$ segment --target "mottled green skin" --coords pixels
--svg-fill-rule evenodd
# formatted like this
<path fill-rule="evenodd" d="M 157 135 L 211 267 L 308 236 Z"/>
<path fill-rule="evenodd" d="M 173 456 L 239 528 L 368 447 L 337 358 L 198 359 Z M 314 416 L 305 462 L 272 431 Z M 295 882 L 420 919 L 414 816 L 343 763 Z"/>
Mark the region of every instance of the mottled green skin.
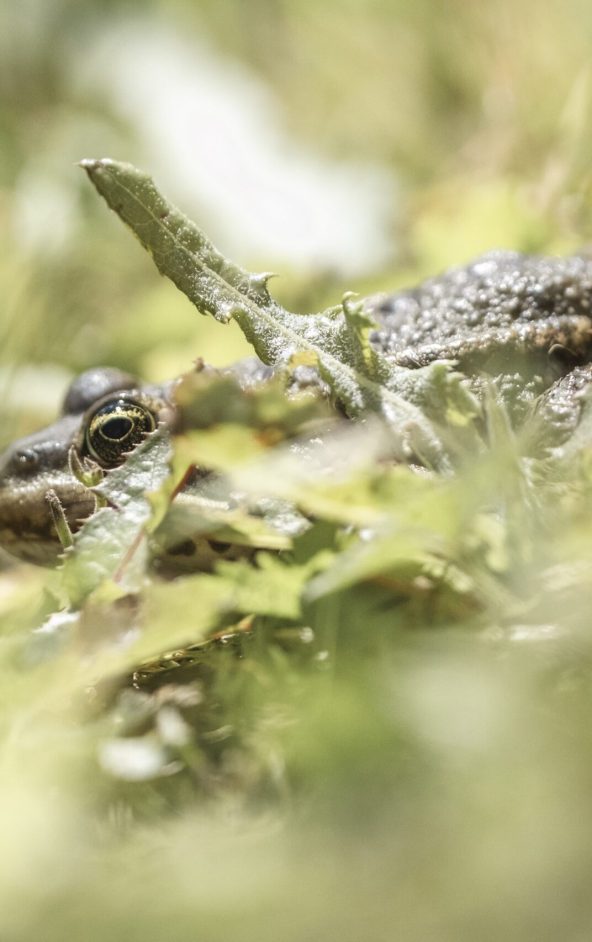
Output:
<path fill-rule="evenodd" d="M 482 257 L 465 267 L 456 268 L 409 291 L 367 298 L 364 306 L 378 324 L 370 343 L 398 365 L 414 369 L 440 359 L 454 360 L 476 391 L 494 381 L 500 397 L 509 405 L 512 418 L 517 423 L 536 406 L 552 444 L 562 443 L 575 429 L 579 420 L 582 394 L 592 378 L 592 259 L 582 256 L 552 259 L 499 251 Z M 50 488 L 57 493 L 73 530 L 94 510 L 93 494 L 73 477 L 68 467 L 68 454 L 73 444 L 79 451 L 86 417 L 99 400 L 120 390 L 134 390 L 167 402 L 170 387 L 145 387 L 132 377 L 114 370 L 91 370 L 76 379 L 66 397 L 62 416 L 55 424 L 29 438 L 17 442 L 0 458 L 0 543 L 13 554 L 33 562 L 45 563 L 54 560 L 59 547 L 45 496 Z M 274 371 L 254 358 L 231 368 L 244 388 L 260 383 Z M 310 368 L 299 368 L 292 379 L 295 386 L 324 385 Z"/>

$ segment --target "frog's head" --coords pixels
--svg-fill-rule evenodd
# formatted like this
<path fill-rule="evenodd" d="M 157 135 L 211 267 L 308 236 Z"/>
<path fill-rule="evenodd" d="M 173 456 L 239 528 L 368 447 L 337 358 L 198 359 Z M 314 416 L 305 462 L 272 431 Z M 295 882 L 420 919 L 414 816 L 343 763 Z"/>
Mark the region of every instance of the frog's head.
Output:
<path fill-rule="evenodd" d="M 96 368 L 84 372 L 74 379 L 65 396 L 61 416 L 55 423 L 41 431 L 13 443 L 0 458 L 0 544 L 13 555 L 37 564 L 46 565 L 54 562 L 61 548 L 47 495 L 51 490 L 57 496 L 72 532 L 95 510 L 95 496 L 72 471 L 72 454 L 89 467 L 108 469 L 119 465 L 134 447 L 171 411 L 165 392 L 162 388 L 142 386 L 135 377 L 112 368 Z"/>

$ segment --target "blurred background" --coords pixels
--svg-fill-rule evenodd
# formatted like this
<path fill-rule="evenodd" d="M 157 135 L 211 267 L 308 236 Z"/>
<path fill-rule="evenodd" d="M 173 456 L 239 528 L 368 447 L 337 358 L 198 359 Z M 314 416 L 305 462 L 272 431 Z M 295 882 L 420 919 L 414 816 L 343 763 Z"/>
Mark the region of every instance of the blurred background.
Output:
<path fill-rule="evenodd" d="M 97 197 L 76 165 L 80 158 L 110 156 L 132 162 L 152 172 L 162 189 L 203 227 L 224 252 L 247 268 L 277 271 L 274 291 L 288 306 L 305 311 L 336 302 L 345 290 L 370 291 L 398 287 L 493 247 L 567 252 L 590 239 L 590 50 L 592 9 L 582 0 L 475 3 L 464 0 L 330 0 L 318 5 L 299 0 L 149 0 L 25 0 L 3 4 L 0 14 L 0 179 L 1 253 L 0 378 L 5 406 L 3 442 L 52 416 L 71 373 L 98 363 L 115 364 L 157 380 L 179 373 L 199 354 L 214 364 L 227 363 L 248 351 L 236 328 L 222 328 L 196 315 L 184 298 L 158 276 L 149 261 Z"/>
<path fill-rule="evenodd" d="M 272 291 L 294 310 L 318 309 L 339 300 L 344 291 L 392 290 L 495 247 L 559 253 L 574 251 L 592 241 L 591 5 L 588 0 L 241 0 L 6 0 L 0 7 L 0 394 L 2 401 L 1 445 L 53 418 L 70 376 L 91 365 L 111 363 L 156 380 L 181 373 L 197 355 L 221 365 L 250 352 L 237 331 L 200 317 L 99 199 L 76 163 L 83 158 L 108 156 L 136 163 L 239 264 L 278 272 Z M 96 758 L 101 745 L 125 735 L 125 713 L 80 723 L 80 684 L 94 669 L 75 644 L 58 660 L 53 637 L 36 634 L 42 665 L 25 670 L 8 642 L 39 622 L 39 610 L 56 608 L 52 576 L 24 567 L 3 571 L 0 586 L 2 677 L 0 685 L 0 934 L 2 942 L 71 939 L 188 940 L 416 940 L 420 942 L 589 939 L 592 856 L 590 704 L 590 525 L 586 511 L 576 528 L 548 543 L 559 562 L 538 580 L 534 551 L 529 585 L 516 591 L 494 519 L 477 520 L 474 556 L 494 545 L 482 566 L 489 630 L 472 633 L 445 613 L 435 628 L 420 599 L 379 613 L 388 630 L 384 657 L 369 656 L 363 630 L 374 627 L 370 607 L 327 608 L 325 620 L 345 637 L 336 672 L 327 671 L 325 687 L 272 650 L 269 663 L 252 659 L 247 680 L 236 684 L 237 725 L 253 750 L 253 779 L 263 766 L 281 801 L 251 789 L 247 816 L 240 787 L 252 771 L 229 759 L 227 792 L 214 781 L 215 801 L 194 795 L 205 774 L 195 755 L 186 759 L 196 779 L 111 780 Z M 166 734 L 184 744 L 170 716 Z M 578 606 L 568 593 L 575 580 Z"/>

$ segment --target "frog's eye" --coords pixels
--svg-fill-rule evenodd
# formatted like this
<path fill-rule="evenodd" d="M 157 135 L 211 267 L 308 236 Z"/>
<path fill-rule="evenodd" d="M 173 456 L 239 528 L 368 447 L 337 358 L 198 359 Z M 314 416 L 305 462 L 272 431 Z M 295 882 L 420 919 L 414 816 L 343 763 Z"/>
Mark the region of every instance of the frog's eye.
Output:
<path fill-rule="evenodd" d="M 134 400 L 119 397 L 102 404 L 98 410 L 89 418 L 85 435 L 85 444 L 89 454 L 104 467 L 113 467 L 122 462 L 126 455 L 142 441 L 146 435 L 156 428 L 156 418 L 148 408 Z"/>

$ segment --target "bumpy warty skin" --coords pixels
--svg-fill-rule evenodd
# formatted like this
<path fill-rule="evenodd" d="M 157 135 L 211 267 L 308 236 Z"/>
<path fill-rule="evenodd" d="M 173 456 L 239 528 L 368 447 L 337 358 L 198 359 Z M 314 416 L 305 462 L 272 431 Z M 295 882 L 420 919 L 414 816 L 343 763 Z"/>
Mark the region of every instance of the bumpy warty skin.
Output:
<path fill-rule="evenodd" d="M 535 415 L 536 423 L 533 430 L 535 440 L 551 448 L 561 445 L 572 437 L 579 424 L 585 399 L 592 391 L 592 364 L 589 363 L 583 366 L 577 366 L 554 384 L 538 401 Z"/>
<path fill-rule="evenodd" d="M 563 344 L 575 355 L 585 357 L 591 346 L 590 323 L 592 308 L 592 257 L 576 256 L 565 258 L 526 256 L 515 252 L 497 251 L 481 256 L 467 266 L 455 268 L 424 282 L 414 289 L 387 296 L 368 298 L 367 309 L 380 325 L 371 338 L 373 344 L 400 365 L 410 367 L 422 366 L 441 358 L 486 358 L 490 353 L 506 348 L 510 351 L 548 349 L 555 344 Z"/>
<path fill-rule="evenodd" d="M 392 295 L 378 295 L 367 299 L 365 307 L 379 326 L 371 335 L 371 343 L 397 365 L 412 369 L 443 359 L 453 362 L 477 395 L 492 387 L 498 399 L 506 404 L 513 425 L 522 425 L 541 396 L 541 416 L 558 427 L 549 430 L 549 440 L 561 441 L 578 422 L 582 389 L 565 384 L 558 387 L 553 406 L 545 409 L 545 394 L 574 369 L 592 360 L 592 256 L 580 255 L 565 258 L 522 255 L 516 252 L 496 251 L 479 257 L 466 266 L 454 268 L 415 287 Z"/>

